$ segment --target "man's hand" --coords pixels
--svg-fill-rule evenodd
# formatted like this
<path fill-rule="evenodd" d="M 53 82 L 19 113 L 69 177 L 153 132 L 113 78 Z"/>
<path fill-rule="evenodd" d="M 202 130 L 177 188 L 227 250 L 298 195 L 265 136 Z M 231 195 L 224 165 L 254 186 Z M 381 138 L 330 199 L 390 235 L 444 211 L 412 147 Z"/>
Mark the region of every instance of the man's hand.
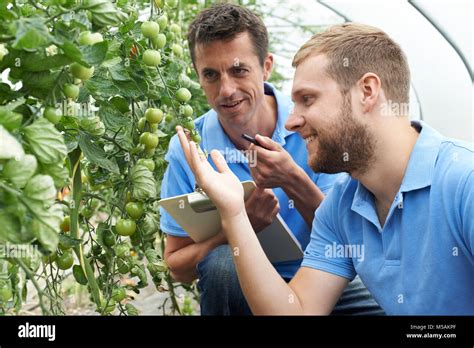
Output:
<path fill-rule="evenodd" d="M 206 157 L 202 151 L 198 152 L 198 148 L 196 143 L 188 140 L 181 125 L 176 127 L 179 140 L 186 159 L 191 169 L 195 176 L 196 181 L 209 197 L 218 209 L 222 218 L 230 218 L 239 214 L 245 212 L 244 195 L 243 186 L 239 180 L 229 168 L 225 160 L 220 152 L 216 150 L 212 150 L 211 157 L 218 171 L 215 171 L 209 163 Z"/>
<path fill-rule="evenodd" d="M 256 153 L 255 164 L 250 166 L 251 175 L 258 187 L 267 188 L 272 188 L 279 187 L 283 188 L 289 184 L 291 174 L 298 171 L 298 167 L 287 151 L 279 144 L 267 137 L 258 135 L 255 138 L 261 146 L 251 144 L 248 150 Z"/>
<path fill-rule="evenodd" d="M 245 203 L 245 206 L 249 219 L 254 230 L 257 234 L 259 232 L 272 223 L 279 211 L 279 204 L 278 200 L 271 189 L 264 189 L 257 187 L 252 193 Z"/>
<path fill-rule="evenodd" d="M 264 136 L 258 135 L 254 138 L 263 146 L 251 145 L 248 150 L 257 152 L 256 159 L 256 166 L 250 166 L 251 175 L 258 187 L 267 188 L 281 187 L 292 201 L 299 212 L 304 219 L 308 226 L 312 225 L 315 211 L 325 197 L 316 185 L 306 173 L 279 144 Z"/>

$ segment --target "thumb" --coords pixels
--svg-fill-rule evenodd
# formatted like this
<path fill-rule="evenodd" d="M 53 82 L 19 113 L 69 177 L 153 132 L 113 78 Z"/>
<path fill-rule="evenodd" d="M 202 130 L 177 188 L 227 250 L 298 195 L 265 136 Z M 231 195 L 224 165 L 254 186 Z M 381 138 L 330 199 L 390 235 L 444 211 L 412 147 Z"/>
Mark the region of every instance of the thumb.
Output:
<path fill-rule="evenodd" d="M 277 143 L 268 137 L 257 134 L 255 137 L 255 138 L 260 145 L 269 150 L 277 151 L 281 148 L 280 144 Z"/>
<path fill-rule="evenodd" d="M 230 171 L 230 170 L 223 156 L 220 151 L 216 150 L 212 150 L 211 153 L 211 157 L 219 173 L 222 173 Z"/>

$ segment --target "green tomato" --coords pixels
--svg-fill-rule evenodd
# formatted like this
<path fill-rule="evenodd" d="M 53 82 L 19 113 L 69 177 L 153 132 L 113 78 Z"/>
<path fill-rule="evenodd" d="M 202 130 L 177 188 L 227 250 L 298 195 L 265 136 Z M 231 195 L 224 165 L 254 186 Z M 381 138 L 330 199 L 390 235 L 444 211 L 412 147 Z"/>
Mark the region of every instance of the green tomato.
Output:
<path fill-rule="evenodd" d="M 145 129 L 146 119 L 147 118 L 143 117 L 139 119 L 137 126 L 138 130 L 142 132 Z"/>
<path fill-rule="evenodd" d="M 159 24 L 160 30 L 164 30 L 166 27 L 168 23 L 168 18 L 166 14 L 166 13 L 162 15 L 157 19 L 157 23 Z"/>
<path fill-rule="evenodd" d="M 149 132 L 145 132 L 140 135 L 139 142 L 145 146 L 145 149 L 152 149 L 156 148 L 159 142 L 159 139 L 157 135 Z"/>
<path fill-rule="evenodd" d="M 93 75 L 94 71 L 94 67 L 89 68 L 85 67 L 78 63 L 74 63 L 70 65 L 70 70 L 72 74 L 74 77 L 82 80 L 86 80 L 90 79 Z"/>
<path fill-rule="evenodd" d="M 53 107 L 49 106 L 45 108 L 43 115 L 47 120 L 53 124 L 57 124 L 61 119 L 62 117 L 61 111 Z"/>
<path fill-rule="evenodd" d="M 171 8 L 175 8 L 178 4 L 178 0 L 166 0 L 166 2 L 165 2 L 167 6 Z"/>
<path fill-rule="evenodd" d="M 163 111 L 159 109 L 155 108 L 148 108 L 145 113 L 146 120 L 150 123 L 152 124 L 161 122 L 163 118 Z"/>
<path fill-rule="evenodd" d="M 148 66 L 156 66 L 160 64 L 161 62 L 161 56 L 160 52 L 156 50 L 152 50 L 148 49 L 143 54 L 143 59 L 144 63 Z"/>
<path fill-rule="evenodd" d="M 183 49 L 181 45 L 175 43 L 175 44 L 172 45 L 172 50 L 174 55 L 178 57 L 182 57 L 183 55 Z"/>
<path fill-rule="evenodd" d="M 141 30 L 144 37 L 148 38 L 152 38 L 157 36 L 160 30 L 160 27 L 158 23 L 151 21 L 145 21 L 141 26 Z"/>
<path fill-rule="evenodd" d="M 78 283 L 82 285 L 87 285 L 88 283 L 87 277 L 86 276 L 81 266 L 79 265 L 74 265 L 73 268 L 73 275 L 77 283 Z"/>
<path fill-rule="evenodd" d="M 169 114 L 166 114 L 165 118 L 165 122 L 170 123 L 168 122 L 172 122 L 174 118 L 173 115 L 168 113 Z"/>
<path fill-rule="evenodd" d="M 188 104 L 184 104 L 186 105 L 182 106 L 182 112 L 185 117 L 192 117 L 193 113 L 193 108 Z"/>
<path fill-rule="evenodd" d="M 175 38 L 175 34 L 172 32 L 170 31 L 166 33 L 166 38 L 168 42 L 172 42 Z"/>
<path fill-rule="evenodd" d="M 80 90 L 79 86 L 72 84 L 65 84 L 64 87 L 63 91 L 66 97 L 75 100 L 79 95 Z"/>
<path fill-rule="evenodd" d="M 176 96 L 175 94 L 177 100 L 182 103 L 186 103 L 191 99 L 192 95 L 190 91 L 186 88 L 181 88 L 176 92 Z"/>
<path fill-rule="evenodd" d="M 119 302 L 126 298 L 126 292 L 124 288 L 122 287 L 117 287 L 113 289 L 112 292 L 111 298 L 117 302 Z"/>
<path fill-rule="evenodd" d="M 72 247 L 68 245 L 62 244 L 60 241 L 58 244 L 58 248 L 62 251 L 66 251 L 71 249 Z"/>
<path fill-rule="evenodd" d="M 195 129 L 195 125 L 193 120 L 191 118 L 187 118 L 186 122 L 183 124 L 184 128 L 185 128 L 191 131 Z"/>
<path fill-rule="evenodd" d="M 114 249 L 116 256 L 120 258 L 127 257 L 130 255 L 130 249 L 128 245 L 124 243 L 120 243 L 115 246 Z"/>
<path fill-rule="evenodd" d="M 59 269 L 64 270 L 71 268 L 74 262 L 74 260 L 72 252 L 68 251 L 67 251 L 60 255 L 58 256 L 56 260 L 56 263 Z"/>
<path fill-rule="evenodd" d="M 145 148 L 144 152 L 144 156 L 148 158 L 150 158 L 154 156 L 156 151 L 156 148 Z"/>
<path fill-rule="evenodd" d="M 182 34 L 181 33 L 181 28 L 178 24 L 174 23 L 172 25 L 171 23 L 169 30 L 170 28 L 170 31 L 176 35 Z"/>
<path fill-rule="evenodd" d="M 103 38 L 101 34 L 99 33 L 92 33 L 89 31 L 85 31 L 80 33 L 78 39 L 78 43 L 81 45 L 94 45 L 95 43 L 102 42 Z"/>
<path fill-rule="evenodd" d="M 114 311 L 116 307 L 116 303 L 113 299 L 109 299 L 109 301 L 104 300 L 106 299 L 101 299 L 101 304 L 99 310 L 100 313 L 103 314 L 109 314 Z"/>
<path fill-rule="evenodd" d="M 5 302 L 9 300 L 13 295 L 12 289 L 11 286 L 5 283 L 1 286 L 0 287 L 0 302 Z"/>
<path fill-rule="evenodd" d="M 166 45 L 166 41 L 167 41 L 166 35 L 160 33 L 155 37 L 154 37 L 151 39 L 153 44 L 155 48 L 160 49 L 161 49 Z"/>
<path fill-rule="evenodd" d="M 144 159 L 142 158 L 137 161 L 138 166 L 139 165 L 142 165 L 146 167 L 152 172 L 154 171 L 155 167 L 155 162 L 151 159 Z"/>
<path fill-rule="evenodd" d="M 128 219 L 120 219 L 115 226 L 115 228 L 118 234 L 122 236 L 129 236 L 135 233 L 136 229 L 136 225 L 135 221 Z"/>
<path fill-rule="evenodd" d="M 105 125 L 101 122 L 100 117 L 96 116 L 92 117 L 90 117 L 81 119 L 80 121 L 80 125 L 84 130 L 93 135 L 100 136 L 102 136 L 105 132 Z"/>
<path fill-rule="evenodd" d="M 144 212 L 144 210 L 142 204 L 138 202 L 130 202 L 126 204 L 125 209 L 127 213 L 133 220 L 137 220 L 141 218 L 143 216 Z"/>
<path fill-rule="evenodd" d="M 65 216 L 63 220 L 60 225 L 61 230 L 64 232 L 69 232 L 70 230 L 70 216 Z"/>
<path fill-rule="evenodd" d="M 115 245 L 116 241 L 114 234 L 111 231 L 107 230 L 103 232 L 103 241 L 106 246 L 111 247 L 114 245 Z"/>
<path fill-rule="evenodd" d="M 201 138 L 200 134 L 196 132 L 194 132 L 191 136 L 192 141 L 194 141 L 196 143 L 200 143 L 202 139 Z"/>

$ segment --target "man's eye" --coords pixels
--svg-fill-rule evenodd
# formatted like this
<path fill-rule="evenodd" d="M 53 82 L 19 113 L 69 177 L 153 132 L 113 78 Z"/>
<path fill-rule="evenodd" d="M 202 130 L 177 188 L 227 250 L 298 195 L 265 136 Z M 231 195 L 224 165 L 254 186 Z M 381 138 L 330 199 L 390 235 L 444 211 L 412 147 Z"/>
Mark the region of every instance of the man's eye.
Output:
<path fill-rule="evenodd" d="M 207 71 L 209 72 L 205 72 L 204 75 L 205 78 L 211 80 L 216 78 L 216 73 L 211 71 Z"/>
<path fill-rule="evenodd" d="M 238 75 L 244 75 L 247 71 L 246 69 L 242 68 L 235 68 L 234 71 L 235 74 Z"/>
<path fill-rule="evenodd" d="M 305 106 L 309 106 L 312 102 L 313 99 L 312 96 L 311 96 L 305 95 L 307 96 L 303 96 L 302 99 L 303 103 Z"/>

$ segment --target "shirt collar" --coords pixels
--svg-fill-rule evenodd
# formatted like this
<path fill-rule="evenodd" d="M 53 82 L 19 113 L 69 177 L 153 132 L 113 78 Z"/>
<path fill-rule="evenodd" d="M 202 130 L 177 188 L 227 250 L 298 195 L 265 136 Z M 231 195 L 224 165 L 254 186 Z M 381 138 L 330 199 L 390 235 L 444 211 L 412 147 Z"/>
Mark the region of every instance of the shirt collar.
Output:
<path fill-rule="evenodd" d="M 235 146 L 227 135 L 219 122 L 216 110 L 212 109 L 206 114 L 203 125 L 202 134 L 203 141 L 202 146 L 210 152 L 213 149 L 221 149 L 226 148 L 231 149 L 235 149 Z M 286 137 L 294 132 L 289 131 L 285 128 L 285 124 L 293 105 L 292 101 L 286 96 L 279 91 L 271 84 L 267 82 L 264 82 L 264 88 L 265 94 L 274 96 L 277 104 L 277 123 L 271 139 L 283 146 L 286 144 Z"/>
<path fill-rule="evenodd" d="M 431 185 L 435 164 L 438 156 L 440 145 L 443 140 L 443 136 L 425 123 L 421 121 L 413 121 L 412 126 L 416 129 L 421 130 L 410 157 L 400 189 L 400 192 L 407 192 L 427 187 Z M 351 210 L 371 221 L 377 226 L 379 226 L 379 221 L 374 206 L 375 206 L 372 193 L 359 182 L 357 182 L 357 188 L 354 194 Z"/>
<path fill-rule="evenodd" d="M 413 121 L 412 124 L 414 127 L 419 126 L 421 127 L 421 131 L 410 156 L 407 168 L 401 185 L 400 192 L 406 192 L 423 188 L 431 185 L 434 170 L 440 147 L 443 140 L 443 136 L 425 123 L 421 121 Z"/>

